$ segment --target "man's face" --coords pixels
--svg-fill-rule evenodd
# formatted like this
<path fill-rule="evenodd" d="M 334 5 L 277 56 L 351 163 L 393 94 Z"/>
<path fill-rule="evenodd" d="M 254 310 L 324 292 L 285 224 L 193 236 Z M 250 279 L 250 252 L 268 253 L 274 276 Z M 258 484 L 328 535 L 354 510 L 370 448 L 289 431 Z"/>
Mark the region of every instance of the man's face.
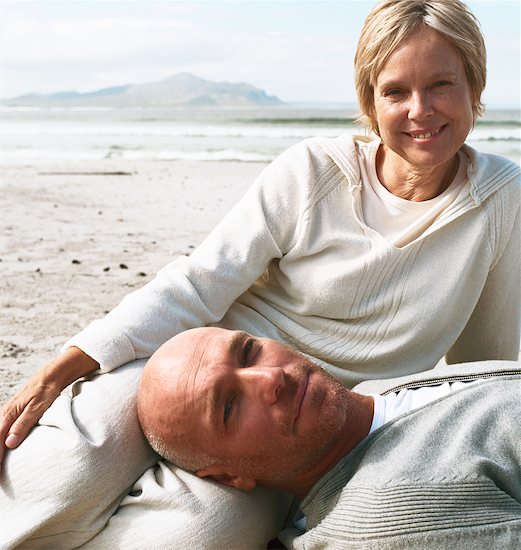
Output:
<path fill-rule="evenodd" d="M 213 328 L 201 328 L 178 335 L 161 353 L 161 361 L 171 361 L 169 376 L 171 383 L 166 405 L 169 415 L 169 432 L 165 436 L 166 440 L 176 442 L 178 433 L 196 447 L 209 453 L 224 463 L 233 464 L 236 472 L 250 476 L 263 483 L 298 475 L 311 469 L 328 454 L 342 454 L 342 430 L 347 413 L 346 389 L 324 371 L 303 355 L 273 340 L 256 338 L 242 332 Z"/>

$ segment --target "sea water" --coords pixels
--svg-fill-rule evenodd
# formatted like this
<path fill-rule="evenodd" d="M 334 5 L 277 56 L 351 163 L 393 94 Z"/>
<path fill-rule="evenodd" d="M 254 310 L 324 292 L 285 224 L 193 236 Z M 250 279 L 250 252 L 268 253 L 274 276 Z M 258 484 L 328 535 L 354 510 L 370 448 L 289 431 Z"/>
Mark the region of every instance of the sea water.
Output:
<path fill-rule="evenodd" d="M 347 107 L 294 107 L 226 109 L 143 108 L 27 107 L 0 107 L 0 165 L 21 165 L 92 159 L 173 160 L 260 162 L 269 162 L 289 146 L 308 137 L 317 136 L 333 137 L 345 133 L 359 134 L 364 132 L 356 123 L 356 109 Z M 468 137 L 467 143 L 479 150 L 503 155 L 521 162 L 521 118 L 519 110 L 488 110 Z"/>

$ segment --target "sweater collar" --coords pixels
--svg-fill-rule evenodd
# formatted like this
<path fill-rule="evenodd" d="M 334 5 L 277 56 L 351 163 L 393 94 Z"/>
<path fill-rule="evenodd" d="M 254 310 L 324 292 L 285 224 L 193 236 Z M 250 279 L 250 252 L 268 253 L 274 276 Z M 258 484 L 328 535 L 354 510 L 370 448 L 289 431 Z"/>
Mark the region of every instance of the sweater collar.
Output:
<path fill-rule="evenodd" d="M 470 184 L 470 193 L 475 204 L 479 205 L 502 186 L 510 182 L 520 178 L 521 170 L 518 164 L 508 159 L 497 155 L 481 153 L 464 143 L 462 150 L 468 159 L 467 174 Z M 327 155 L 333 160 L 344 174 L 351 188 L 360 188 L 360 173 L 357 156 L 356 141 L 370 141 L 362 136 L 354 136 L 350 134 L 344 134 L 336 138 L 319 138 L 318 142 Z"/>
<path fill-rule="evenodd" d="M 467 174 L 471 187 L 470 192 L 474 201 L 479 205 L 492 194 L 504 185 L 515 180 L 519 180 L 521 173 L 520 167 L 514 162 L 503 157 L 497 155 L 481 153 L 464 143 L 462 149 L 469 159 L 469 164 L 467 170 Z"/>

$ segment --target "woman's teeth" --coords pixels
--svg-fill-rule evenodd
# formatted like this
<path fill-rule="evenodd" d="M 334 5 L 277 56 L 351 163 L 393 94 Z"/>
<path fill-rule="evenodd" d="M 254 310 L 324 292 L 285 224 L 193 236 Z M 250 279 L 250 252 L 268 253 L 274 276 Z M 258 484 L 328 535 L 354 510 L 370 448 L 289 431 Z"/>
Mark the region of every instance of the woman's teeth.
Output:
<path fill-rule="evenodd" d="M 427 139 L 436 135 L 440 132 L 440 130 L 436 130 L 436 131 L 426 133 L 418 134 L 412 134 L 410 135 L 414 138 L 421 139 Z"/>

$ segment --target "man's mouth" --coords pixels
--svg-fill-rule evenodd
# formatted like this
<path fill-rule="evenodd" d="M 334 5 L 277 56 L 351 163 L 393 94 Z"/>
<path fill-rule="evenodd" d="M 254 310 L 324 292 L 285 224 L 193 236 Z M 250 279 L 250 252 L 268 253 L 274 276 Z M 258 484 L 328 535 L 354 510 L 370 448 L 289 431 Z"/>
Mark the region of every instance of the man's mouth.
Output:
<path fill-rule="evenodd" d="M 301 383 L 298 388 L 295 396 L 296 412 L 294 418 L 294 424 L 296 424 L 301 414 L 302 405 L 305 397 L 308 385 L 309 379 L 309 372 L 306 372 Z"/>

